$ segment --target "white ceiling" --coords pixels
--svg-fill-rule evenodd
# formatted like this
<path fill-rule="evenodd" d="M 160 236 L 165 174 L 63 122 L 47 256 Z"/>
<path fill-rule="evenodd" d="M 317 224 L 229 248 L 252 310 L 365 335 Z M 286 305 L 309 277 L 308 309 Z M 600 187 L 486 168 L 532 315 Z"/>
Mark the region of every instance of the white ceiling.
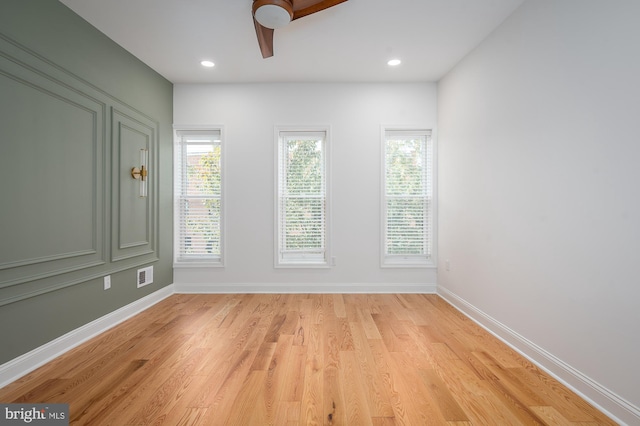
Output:
<path fill-rule="evenodd" d="M 274 32 L 274 57 L 263 59 L 257 43 L 251 12 L 252 0 L 59 0 L 109 37 L 173 83 L 272 82 L 404 82 L 437 81 L 480 42 L 521 4 L 524 0 L 351 0 L 321 12 L 302 18 Z M 403 61 L 399 67 L 391 68 L 385 62 L 395 56 Z M 204 59 L 210 59 L 217 65 L 207 70 L 198 63 Z"/>

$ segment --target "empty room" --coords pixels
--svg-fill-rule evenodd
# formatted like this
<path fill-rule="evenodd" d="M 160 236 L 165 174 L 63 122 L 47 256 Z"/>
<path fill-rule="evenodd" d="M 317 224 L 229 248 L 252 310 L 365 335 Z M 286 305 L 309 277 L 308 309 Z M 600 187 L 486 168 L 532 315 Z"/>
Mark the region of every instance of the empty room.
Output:
<path fill-rule="evenodd" d="M 640 425 L 640 276 L 636 268 L 640 258 L 640 1 L 625 0 L 0 0 L 0 424 L 67 425 Z"/>

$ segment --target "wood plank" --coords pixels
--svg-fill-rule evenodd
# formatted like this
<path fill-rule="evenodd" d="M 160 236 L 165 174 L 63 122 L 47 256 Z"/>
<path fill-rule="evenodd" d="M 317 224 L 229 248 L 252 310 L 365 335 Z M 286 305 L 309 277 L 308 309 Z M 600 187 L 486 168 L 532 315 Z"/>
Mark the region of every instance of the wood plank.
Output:
<path fill-rule="evenodd" d="M 403 390 L 404 394 L 408 395 L 408 403 L 410 418 L 412 418 L 412 424 L 426 424 L 440 425 L 444 424 L 446 420 L 433 393 L 429 391 L 414 364 L 412 358 L 405 353 L 392 354 L 394 355 L 390 361 L 391 366 L 395 369 L 395 375 L 400 379 L 399 383 Z"/>
<path fill-rule="evenodd" d="M 293 339 L 283 379 L 284 384 L 280 400 L 288 402 L 300 402 L 302 398 L 304 386 L 306 360 L 307 358 L 307 347 L 293 344 L 296 341 Z"/>
<path fill-rule="evenodd" d="M 193 408 L 191 407 L 181 411 L 176 409 L 175 409 L 164 419 L 163 423 L 168 425 L 185 426 L 191 426 L 204 424 L 203 421 L 204 417 L 207 413 L 208 409 L 206 408 Z"/>
<path fill-rule="evenodd" d="M 264 342 L 260 347 L 255 358 L 251 368 L 252 371 L 257 370 L 262 370 L 266 371 L 268 368 L 276 348 L 277 344 L 270 342 Z"/>
<path fill-rule="evenodd" d="M 495 377 L 495 382 L 499 382 L 506 392 L 508 392 L 517 400 L 528 406 L 542 406 L 546 405 L 545 401 L 536 392 L 531 389 L 509 370 L 502 367 L 495 359 L 485 352 L 473 352 L 472 354 L 478 359 L 492 372 Z"/>
<path fill-rule="evenodd" d="M 322 330 L 319 324 L 315 324 L 311 326 L 308 334 L 307 345 L 308 350 L 305 367 L 305 376 L 303 394 L 301 402 L 301 423 L 307 425 L 320 425 L 324 424 L 323 404 L 324 386 L 324 343 Z"/>
<path fill-rule="evenodd" d="M 170 371 L 172 372 L 158 388 L 154 389 L 149 389 L 150 391 L 145 398 L 145 403 L 140 406 L 136 406 L 133 414 L 124 424 L 150 424 L 156 419 L 164 413 L 166 409 L 171 407 L 176 400 L 176 396 L 191 376 L 191 372 L 195 369 L 197 364 L 203 359 L 207 352 L 207 349 L 196 349 L 185 359 L 181 366 Z"/>
<path fill-rule="evenodd" d="M 370 348 L 364 327 L 359 322 L 351 322 L 351 326 L 355 352 L 358 359 L 360 370 L 360 376 L 359 380 L 363 381 L 363 385 L 366 390 L 367 403 L 372 417 L 383 418 L 393 418 L 394 414 L 387 392 L 386 392 L 382 377 L 376 369 L 373 355 Z"/>
<path fill-rule="evenodd" d="M 293 339 L 293 335 L 281 335 L 278 342 L 267 371 L 267 375 L 265 385 L 265 404 L 268 422 L 274 424 L 277 415 L 279 402 L 284 401 L 284 396 L 289 388 L 286 379 L 289 364 L 289 360 L 292 347 Z"/>
<path fill-rule="evenodd" d="M 226 375 L 213 398 L 205 400 L 211 402 L 209 409 L 204 417 L 203 424 L 215 424 L 216 419 L 223 417 L 233 410 L 233 407 L 239 402 L 237 397 L 250 372 L 250 368 L 252 364 L 255 353 L 250 351 L 243 351 L 237 358 L 235 363 Z"/>
<path fill-rule="evenodd" d="M 264 425 L 268 424 L 265 402 L 265 386 L 267 370 L 255 370 L 250 372 L 238 393 L 235 401 L 227 413 L 219 413 L 219 417 L 225 419 L 224 422 L 219 422 L 213 421 L 212 424 L 247 425 L 255 424 L 258 425 Z"/>
<path fill-rule="evenodd" d="M 339 374 L 340 358 L 340 343 L 338 338 L 337 325 L 338 320 L 333 309 L 333 297 L 330 295 L 323 298 L 323 302 L 326 306 L 322 330 L 324 346 L 323 386 L 323 410 L 324 424 L 331 425 L 347 425 L 347 417 L 346 406 L 344 398 L 344 388 Z"/>
<path fill-rule="evenodd" d="M 405 347 L 400 339 L 396 335 L 393 331 L 390 325 L 391 318 L 387 315 L 383 314 L 371 314 L 373 319 L 385 345 L 387 350 L 390 352 L 398 352 L 402 351 Z"/>
<path fill-rule="evenodd" d="M 342 294 L 334 294 L 332 295 L 333 301 L 333 305 L 334 313 L 337 318 L 345 318 L 347 317 L 344 300 Z"/>
<path fill-rule="evenodd" d="M 363 326 L 367 339 L 382 339 L 382 338 L 374 320 L 373 320 L 371 311 L 368 309 L 357 309 L 358 314 L 357 321 L 361 323 Z"/>
<path fill-rule="evenodd" d="M 380 340 L 369 340 L 369 344 L 377 370 L 381 376 L 385 387 L 385 391 L 389 397 L 390 403 L 394 413 L 394 420 L 397 424 L 406 425 L 420 424 L 420 419 L 416 417 L 411 407 L 410 396 L 404 385 L 401 377 L 399 377 L 394 367 L 391 366 L 390 355 L 386 348 L 386 345 Z"/>
<path fill-rule="evenodd" d="M 341 351 L 339 374 L 344 387 L 343 393 L 347 420 L 346 425 L 372 425 L 370 412 L 367 401 L 367 393 L 360 378 L 359 364 L 354 351 Z"/>
<path fill-rule="evenodd" d="M 510 371 L 545 401 L 546 405 L 552 406 L 571 422 L 588 424 L 594 422 L 601 424 L 608 424 L 607 419 L 603 414 L 598 411 L 593 409 L 587 402 L 579 398 L 565 387 L 533 365 L 529 365 L 529 368 L 510 369 Z"/>
<path fill-rule="evenodd" d="M 312 310 L 312 299 L 308 298 L 300 300 L 298 304 L 299 308 L 298 312 L 299 314 L 298 322 L 296 326 L 294 342 L 294 345 L 306 345 L 307 343 L 308 334 L 312 324 L 312 318 L 311 314 Z"/>
<path fill-rule="evenodd" d="M 553 407 L 549 406 L 532 406 L 531 408 L 544 422 L 544 423 L 549 425 L 568 426 L 575 424 L 568 420 L 559 412 Z M 583 425 L 585 423 L 580 423 Z"/>
<path fill-rule="evenodd" d="M 469 421 L 468 417 L 460 406 L 455 400 L 449 389 L 436 373 L 432 370 L 428 369 L 429 370 L 420 370 L 420 375 L 428 391 L 435 401 L 444 418 L 448 422 L 467 422 Z"/>

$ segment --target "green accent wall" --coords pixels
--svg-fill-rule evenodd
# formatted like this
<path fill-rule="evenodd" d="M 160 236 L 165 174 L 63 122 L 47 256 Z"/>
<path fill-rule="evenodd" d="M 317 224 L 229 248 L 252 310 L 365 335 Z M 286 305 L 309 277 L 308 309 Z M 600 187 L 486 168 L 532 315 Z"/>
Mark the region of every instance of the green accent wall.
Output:
<path fill-rule="evenodd" d="M 56 0 L 1 0 L 0 5 L 0 343 L 0 365 L 172 283 L 173 206 L 172 201 L 172 84 Z M 130 170 L 139 163 L 141 148 L 149 151 L 148 197 L 139 197 L 139 181 L 131 179 Z M 141 288 L 136 286 L 137 268 L 154 266 L 153 283 Z M 111 289 L 103 291 L 103 278 L 111 275 Z"/>

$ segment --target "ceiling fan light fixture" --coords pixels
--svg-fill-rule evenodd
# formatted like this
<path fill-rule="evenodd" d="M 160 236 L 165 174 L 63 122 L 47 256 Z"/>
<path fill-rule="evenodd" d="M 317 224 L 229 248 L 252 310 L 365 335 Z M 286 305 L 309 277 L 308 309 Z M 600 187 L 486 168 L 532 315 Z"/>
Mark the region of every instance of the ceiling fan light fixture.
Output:
<path fill-rule="evenodd" d="M 255 18 L 259 24 L 267 28 L 275 29 L 283 27 L 290 23 L 293 17 L 293 8 L 290 2 L 283 0 L 255 0 L 253 4 L 253 13 Z"/>

